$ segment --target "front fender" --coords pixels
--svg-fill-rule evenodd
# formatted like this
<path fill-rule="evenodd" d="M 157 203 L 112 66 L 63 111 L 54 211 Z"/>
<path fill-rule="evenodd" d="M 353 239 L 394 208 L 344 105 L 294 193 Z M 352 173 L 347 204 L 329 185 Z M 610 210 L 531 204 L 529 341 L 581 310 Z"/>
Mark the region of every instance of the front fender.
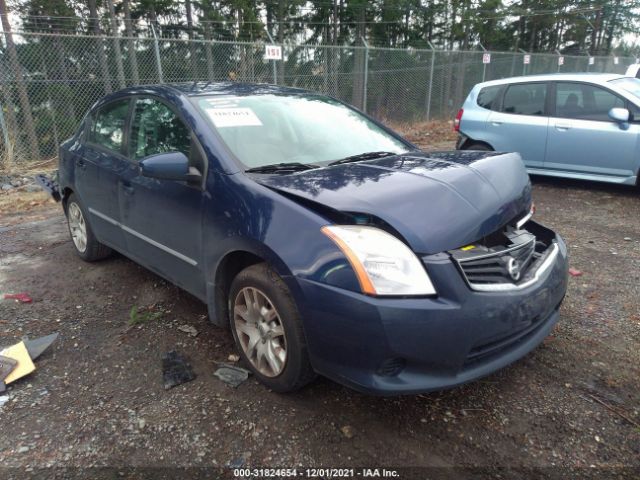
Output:
<path fill-rule="evenodd" d="M 212 171 L 211 187 L 215 185 L 215 195 L 208 196 L 205 202 L 203 232 L 204 260 L 209 302 L 215 299 L 216 286 L 215 275 L 223 259 L 232 252 L 248 252 L 266 261 L 283 278 L 290 288 L 298 306 L 304 305 L 303 295 L 296 282 L 296 278 L 303 278 L 350 290 L 359 291 L 357 278 L 345 256 L 330 239 L 321 232 L 321 226 L 333 223 L 320 214 L 267 187 L 260 185 L 243 174 L 227 175 Z M 212 320 L 217 323 L 217 314 L 213 312 Z"/>

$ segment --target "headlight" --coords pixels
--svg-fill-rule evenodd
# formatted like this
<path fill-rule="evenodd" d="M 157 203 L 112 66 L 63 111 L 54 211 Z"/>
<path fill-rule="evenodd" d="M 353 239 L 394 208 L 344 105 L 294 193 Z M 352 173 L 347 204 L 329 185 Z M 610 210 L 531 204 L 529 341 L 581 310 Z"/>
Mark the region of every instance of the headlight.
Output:
<path fill-rule="evenodd" d="M 353 268 L 359 281 L 363 293 L 374 295 L 431 295 L 436 293 L 432 283 L 421 262 L 411 250 L 401 241 L 383 230 L 368 226 L 342 225 L 340 226 L 324 226 L 321 230 L 326 235 L 342 250 Z"/>

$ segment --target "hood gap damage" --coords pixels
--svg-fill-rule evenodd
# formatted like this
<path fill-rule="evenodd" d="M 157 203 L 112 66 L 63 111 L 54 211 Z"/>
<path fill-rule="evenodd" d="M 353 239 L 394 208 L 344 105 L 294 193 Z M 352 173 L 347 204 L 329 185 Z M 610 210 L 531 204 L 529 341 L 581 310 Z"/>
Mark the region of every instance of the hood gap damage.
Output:
<path fill-rule="evenodd" d="M 374 215 L 364 212 L 344 212 L 327 206 L 306 198 L 266 185 L 265 186 L 271 190 L 291 200 L 323 217 L 333 224 L 340 225 L 363 225 L 376 227 L 387 232 L 397 238 L 404 243 L 410 248 L 412 248 L 405 238 L 394 228 L 385 221 Z"/>

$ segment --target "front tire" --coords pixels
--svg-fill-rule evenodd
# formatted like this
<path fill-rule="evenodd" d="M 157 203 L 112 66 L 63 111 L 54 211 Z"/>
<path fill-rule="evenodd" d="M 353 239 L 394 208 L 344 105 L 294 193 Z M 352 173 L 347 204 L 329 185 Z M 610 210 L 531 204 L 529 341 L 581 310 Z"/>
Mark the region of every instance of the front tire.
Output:
<path fill-rule="evenodd" d="M 289 392 L 302 388 L 316 377 L 310 363 L 300 315 L 289 290 L 283 280 L 264 262 L 246 268 L 237 275 L 231 285 L 229 297 L 229 320 L 234 340 L 243 359 L 260 382 L 276 392 Z"/>
<path fill-rule="evenodd" d="M 87 220 L 87 213 L 75 195 L 71 194 L 67 199 L 65 212 L 67 217 L 69 231 L 75 251 L 84 261 L 91 262 L 100 260 L 109 256 L 113 252 L 110 248 L 104 245 L 97 240 Z"/>

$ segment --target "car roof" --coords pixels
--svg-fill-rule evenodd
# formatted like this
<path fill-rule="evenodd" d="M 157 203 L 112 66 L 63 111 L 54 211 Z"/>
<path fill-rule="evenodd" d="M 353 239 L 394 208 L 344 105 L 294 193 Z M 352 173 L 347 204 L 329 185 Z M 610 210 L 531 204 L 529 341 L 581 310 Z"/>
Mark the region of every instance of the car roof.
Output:
<path fill-rule="evenodd" d="M 586 73 L 558 73 L 534 75 L 505 78 L 479 83 L 475 86 L 483 86 L 500 85 L 512 83 L 543 81 L 577 81 L 594 83 L 599 84 L 604 84 L 612 80 L 625 77 L 625 75 L 609 73 Z"/>
<path fill-rule="evenodd" d="M 302 89 L 268 84 L 237 82 L 199 82 L 187 82 L 164 84 L 143 85 L 124 89 L 116 93 L 123 94 L 161 93 L 172 94 L 177 93 L 188 96 L 211 95 L 249 95 L 272 94 L 311 94 L 315 93 Z"/>

